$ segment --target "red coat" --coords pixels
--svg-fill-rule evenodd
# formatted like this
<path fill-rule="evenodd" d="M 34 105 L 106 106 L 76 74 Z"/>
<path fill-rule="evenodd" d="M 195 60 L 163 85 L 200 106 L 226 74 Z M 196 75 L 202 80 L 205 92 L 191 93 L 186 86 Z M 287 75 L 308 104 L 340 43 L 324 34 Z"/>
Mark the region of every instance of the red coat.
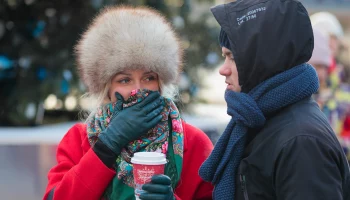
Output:
<path fill-rule="evenodd" d="M 57 165 L 52 168 L 48 174 L 48 185 L 43 199 L 46 200 L 49 193 L 55 187 L 53 200 L 74 200 L 79 199 L 90 200 L 95 200 L 100 199 L 103 193 L 116 174 L 114 170 L 104 165 L 91 148 L 87 138 L 86 128 L 86 124 L 76 124 L 69 130 L 60 143 L 57 150 Z M 199 167 L 209 155 L 213 148 L 212 144 L 208 137 L 200 130 L 186 123 L 183 123 L 184 131 L 184 144 L 183 167 L 179 183 L 175 190 L 176 199 L 186 200 L 199 199 L 212 199 L 212 192 L 213 188 L 211 184 L 203 181 L 198 174 Z"/>

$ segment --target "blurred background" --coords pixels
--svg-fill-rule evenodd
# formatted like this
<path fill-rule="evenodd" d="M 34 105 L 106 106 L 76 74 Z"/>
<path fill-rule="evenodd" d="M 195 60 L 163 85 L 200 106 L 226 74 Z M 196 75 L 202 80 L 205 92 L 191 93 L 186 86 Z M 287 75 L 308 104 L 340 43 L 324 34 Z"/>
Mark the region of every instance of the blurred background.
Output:
<path fill-rule="evenodd" d="M 56 163 L 55 156 L 57 145 L 65 133 L 74 123 L 81 121 L 80 112 L 89 108 L 89 103 L 80 97 L 86 92 L 86 88 L 78 78 L 73 50 L 74 45 L 93 17 L 103 6 L 120 4 L 143 5 L 155 8 L 165 14 L 181 37 L 181 42 L 185 49 L 185 65 L 179 84 L 181 102 L 177 103 L 185 120 L 203 130 L 215 144 L 230 118 L 226 113 L 226 104 L 224 100 L 225 78 L 219 75 L 218 68 L 223 60 L 218 42 L 219 26 L 209 10 L 213 6 L 227 2 L 223 0 L 76 0 L 0 0 L 0 161 L 0 189 L 1 199 L 41 199 L 47 183 L 47 172 Z M 329 119 L 346 153 L 348 153 L 350 130 L 350 50 L 350 0 L 301 0 L 312 17 L 313 26 L 328 38 L 327 45 L 331 52 L 331 62 L 324 66 L 320 63 L 313 63 L 321 66 L 319 72 L 326 69 L 325 86 L 314 96 Z"/>

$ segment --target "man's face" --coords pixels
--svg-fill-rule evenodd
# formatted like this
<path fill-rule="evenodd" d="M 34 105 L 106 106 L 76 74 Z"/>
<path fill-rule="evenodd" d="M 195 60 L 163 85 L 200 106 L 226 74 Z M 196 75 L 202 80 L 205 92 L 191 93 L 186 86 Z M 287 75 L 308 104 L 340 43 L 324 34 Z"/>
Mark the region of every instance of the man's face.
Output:
<path fill-rule="evenodd" d="M 233 57 L 232 52 L 228 49 L 224 47 L 222 47 L 222 54 L 225 58 L 225 60 L 224 64 L 220 67 L 219 72 L 223 77 L 224 75 L 226 79 L 225 82 L 227 85 L 227 90 L 231 90 L 236 92 L 240 92 L 241 90 L 241 88 L 239 84 L 237 67 Z"/>

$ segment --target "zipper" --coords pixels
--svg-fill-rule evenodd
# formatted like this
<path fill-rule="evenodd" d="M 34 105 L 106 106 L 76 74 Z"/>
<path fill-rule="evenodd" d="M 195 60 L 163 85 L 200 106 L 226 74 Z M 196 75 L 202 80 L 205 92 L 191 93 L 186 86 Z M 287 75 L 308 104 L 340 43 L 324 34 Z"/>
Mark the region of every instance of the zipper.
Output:
<path fill-rule="evenodd" d="M 243 192 L 244 196 L 244 200 L 249 200 L 246 186 L 246 180 L 244 175 L 242 174 L 240 174 L 241 191 Z"/>

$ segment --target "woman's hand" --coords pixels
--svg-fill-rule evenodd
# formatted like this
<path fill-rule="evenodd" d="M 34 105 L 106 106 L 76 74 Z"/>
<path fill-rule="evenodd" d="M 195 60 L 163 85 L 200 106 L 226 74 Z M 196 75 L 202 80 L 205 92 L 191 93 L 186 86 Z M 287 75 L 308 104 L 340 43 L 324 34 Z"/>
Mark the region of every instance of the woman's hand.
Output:
<path fill-rule="evenodd" d="M 171 185 L 171 180 L 168 176 L 164 175 L 154 175 L 151 180 L 151 183 L 147 184 L 144 184 L 142 188 L 145 192 L 140 195 L 140 199 L 145 200 L 175 200 L 174 194 Z"/>
<path fill-rule="evenodd" d="M 159 92 L 154 92 L 148 95 L 142 102 L 122 110 L 119 108 L 124 101 L 122 97 L 119 93 L 115 93 L 118 100 L 117 103 L 116 108 L 109 125 L 106 129 L 99 134 L 98 138 L 102 142 L 117 155 L 119 155 L 122 148 L 130 142 L 140 138 L 144 134 L 149 130 L 154 127 L 159 123 L 162 118 L 161 113 L 163 109 L 163 97 L 161 97 Z"/>

